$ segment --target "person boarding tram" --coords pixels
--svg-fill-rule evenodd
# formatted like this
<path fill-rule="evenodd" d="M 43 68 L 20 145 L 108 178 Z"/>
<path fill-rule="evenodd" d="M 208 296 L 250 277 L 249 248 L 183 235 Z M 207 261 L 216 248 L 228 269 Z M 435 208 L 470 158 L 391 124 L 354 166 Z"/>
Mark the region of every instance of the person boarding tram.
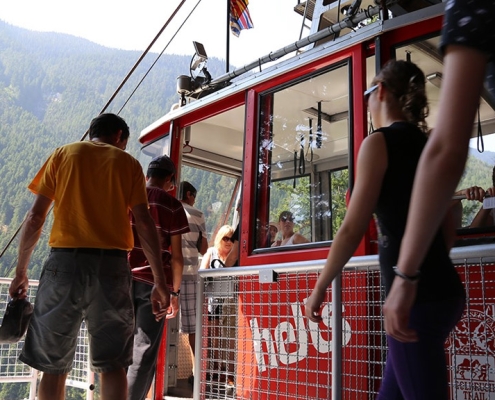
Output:
<path fill-rule="evenodd" d="M 194 366 L 195 348 L 197 284 L 199 280 L 198 274 L 199 264 L 199 254 L 204 255 L 208 248 L 206 225 L 204 215 L 201 211 L 194 207 L 196 201 L 197 191 L 195 187 L 187 181 L 180 182 L 180 198 L 188 220 L 190 232 L 182 235 L 182 249 L 184 260 L 184 266 L 182 280 L 180 302 L 180 328 L 182 333 L 188 334 L 188 340 L 192 355 Z M 194 383 L 194 374 L 189 377 L 189 383 Z"/>
<path fill-rule="evenodd" d="M 392 60 L 385 64 L 365 94 L 373 124 L 379 128 L 364 140 L 358 153 L 356 180 L 347 213 L 331 247 L 324 267 L 306 304 L 304 315 L 313 322 L 322 322 L 322 304 L 327 294 L 327 288 L 340 273 L 358 246 L 368 226 L 372 214 L 376 213 L 379 229 L 379 257 L 381 274 L 387 297 L 392 285 L 397 283 L 415 288 L 418 292 L 411 311 L 410 328 L 417 331 L 418 341 L 404 343 L 387 334 L 388 351 L 384 374 L 377 400 L 449 400 L 448 377 L 444 347 L 445 340 L 461 317 L 465 303 L 464 287 L 449 257 L 449 252 L 455 237 L 455 230 L 450 215 L 445 218 L 442 229 L 437 232 L 433 243 L 427 250 L 427 256 L 421 266 L 421 274 L 407 276 L 396 268 L 399 249 L 406 222 L 413 182 L 419 158 L 427 140 L 426 134 L 427 128 L 425 120 L 428 112 L 424 73 L 412 62 Z"/>
<path fill-rule="evenodd" d="M 468 146 L 472 131 L 475 114 L 478 107 L 486 72 L 488 91 L 495 94 L 495 2 L 484 0 L 450 0 L 445 3 L 445 11 L 440 48 L 443 54 L 444 66 L 436 125 L 431 134 L 418 166 L 411 198 L 408 221 L 402 242 L 397 265 L 400 272 L 408 276 L 413 276 L 417 274 L 428 249 L 447 211 L 457 184 L 462 174 L 467 157 Z M 417 340 L 417 333 L 408 327 L 409 314 L 416 295 L 416 288 L 397 281 L 393 286 L 383 308 L 386 332 L 398 341 L 409 342 Z"/>
<path fill-rule="evenodd" d="M 31 255 L 40 237 L 50 206 L 54 202 L 54 219 L 49 242 L 51 251 L 44 265 L 34 305 L 34 311 L 25 339 L 20 360 L 43 373 L 38 390 L 38 400 L 63 400 L 65 396 L 65 381 L 72 366 L 81 324 L 84 319 L 89 334 L 90 362 L 92 371 L 100 373 L 100 395 L 102 400 L 121 400 L 127 397 L 127 384 L 125 370 L 132 362 L 133 330 L 133 307 L 130 291 L 130 273 L 127 261 L 127 253 L 134 245 L 128 214 L 131 209 L 136 222 L 136 229 L 143 240 L 143 250 L 150 264 L 150 273 L 154 279 L 154 285 L 150 288 L 152 305 L 148 311 L 150 317 L 160 319 L 169 306 L 170 296 L 165 276 L 161 267 L 160 246 L 154 223 L 148 210 L 144 176 L 140 163 L 125 151 L 129 136 L 129 127 L 122 117 L 107 112 L 98 116 L 91 121 L 89 129 L 89 141 L 82 141 L 57 148 L 50 156 L 28 187 L 36 196 L 24 223 L 20 239 L 18 260 L 15 276 L 9 288 L 10 297 L 27 297 L 28 284 L 27 269 Z"/>
<path fill-rule="evenodd" d="M 182 203 L 167 192 L 174 188 L 176 171 L 175 165 L 167 155 L 152 158 L 146 173 L 146 188 L 150 211 L 160 238 L 162 267 L 168 282 L 170 294 L 170 308 L 164 311 L 159 317 L 167 317 L 155 319 L 150 311 L 152 306 L 150 300 L 153 278 L 146 255 L 143 250 L 141 237 L 136 229 L 135 218 L 131 215 L 131 224 L 134 236 L 134 246 L 129 255 L 129 264 L 132 274 L 132 290 L 135 319 L 133 361 L 127 372 L 127 377 L 129 389 L 127 400 L 145 400 L 152 383 L 163 331 L 166 327 L 166 319 L 174 318 L 179 310 L 179 297 L 183 271 L 182 234 L 189 232 L 189 224 Z"/>

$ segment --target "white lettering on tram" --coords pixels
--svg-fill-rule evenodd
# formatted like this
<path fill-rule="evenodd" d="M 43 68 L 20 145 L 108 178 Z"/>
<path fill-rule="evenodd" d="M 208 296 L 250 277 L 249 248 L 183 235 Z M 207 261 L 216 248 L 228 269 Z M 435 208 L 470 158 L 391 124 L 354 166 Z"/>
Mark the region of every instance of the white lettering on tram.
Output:
<path fill-rule="evenodd" d="M 320 329 L 318 324 L 307 320 L 303 315 L 303 306 L 298 302 L 290 304 L 291 315 L 287 315 L 287 320 L 281 322 L 272 329 L 268 328 L 260 329 L 259 320 L 267 317 L 254 318 L 249 321 L 252 333 L 254 350 L 258 365 L 259 372 L 261 373 L 269 369 L 278 367 L 280 365 L 288 365 L 297 363 L 308 357 L 308 346 L 312 346 L 320 353 L 330 353 L 332 343 L 331 339 L 326 340 L 321 333 L 328 329 L 325 336 L 331 337 L 332 327 L 330 311 L 331 303 L 327 303 L 322 310 L 322 316 L 324 328 Z M 344 318 L 342 319 L 343 331 L 347 333 L 343 337 L 343 345 L 347 345 L 352 336 L 351 328 L 348 322 Z M 307 301 L 305 298 L 303 304 Z"/>

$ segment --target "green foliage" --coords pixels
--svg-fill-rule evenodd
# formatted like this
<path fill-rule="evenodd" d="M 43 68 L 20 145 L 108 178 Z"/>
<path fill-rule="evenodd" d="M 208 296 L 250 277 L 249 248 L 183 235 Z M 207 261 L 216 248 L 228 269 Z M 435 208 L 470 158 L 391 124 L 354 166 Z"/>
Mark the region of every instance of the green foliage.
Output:
<path fill-rule="evenodd" d="M 66 400 L 86 400 L 86 392 L 85 390 L 73 387 L 67 386 L 66 389 Z"/>
<path fill-rule="evenodd" d="M 0 399 L 5 400 L 17 400 L 22 399 L 29 398 L 29 384 L 25 383 L 4 383 L 0 385 Z"/>
<path fill-rule="evenodd" d="M 332 240 L 342 224 L 347 210 L 346 201 L 346 193 L 349 187 L 349 172 L 347 168 L 342 170 L 334 171 L 331 172 L 331 195 L 332 199 L 331 203 L 332 211 Z"/>

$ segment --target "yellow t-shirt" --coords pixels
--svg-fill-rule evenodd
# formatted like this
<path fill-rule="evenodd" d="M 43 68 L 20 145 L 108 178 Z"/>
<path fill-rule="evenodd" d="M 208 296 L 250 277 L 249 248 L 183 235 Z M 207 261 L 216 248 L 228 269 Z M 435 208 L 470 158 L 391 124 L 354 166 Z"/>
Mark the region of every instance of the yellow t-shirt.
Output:
<path fill-rule="evenodd" d="M 54 200 L 54 220 L 49 243 L 51 247 L 80 247 L 130 250 L 133 246 L 133 238 L 128 215 L 130 209 L 139 204 L 148 204 L 143 171 L 138 161 L 127 153 L 114 146 L 99 142 L 84 141 L 66 145 L 56 149 L 48 159 L 28 187 L 33 193 L 42 195 Z"/>

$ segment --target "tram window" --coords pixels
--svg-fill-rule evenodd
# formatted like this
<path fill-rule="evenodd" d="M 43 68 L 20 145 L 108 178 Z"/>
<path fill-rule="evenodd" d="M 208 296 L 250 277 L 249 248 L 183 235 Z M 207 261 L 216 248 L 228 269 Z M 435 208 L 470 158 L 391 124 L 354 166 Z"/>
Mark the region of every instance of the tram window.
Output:
<path fill-rule="evenodd" d="M 163 155 L 170 155 L 170 136 L 168 135 L 154 142 L 149 144 L 142 148 L 138 159 L 142 167 L 144 172 L 146 172 L 148 165 L 153 158 Z"/>
<path fill-rule="evenodd" d="M 463 175 L 456 190 L 457 194 L 464 189 L 475 186 L 487 189 L 494 186 L 492 174 L 495 163 L 495 94 L 485 90 L 480 99 L 479 116 L 473 124 L 472 139 L 470 140 L 468 157 Z M 429 128 L 434 129 L 437 118 L 443 69 L 442 58 L 439 51 L 440 34 L 396 47 L 395 53 L 397 59 L 409 59 L 422 69 L 427 79 L 426 88 L 430 111 L 427 122 Z M 453 199 L 452 206 L 456 212 L 456 224 L 458 228 L 485 228 L 490 227 L 492 231 L 495 230 L 495 210 L 484 220 L 482 226 L 474 220 L 483 203 L 477 201 Z"/>
<path fill-rule="evenodd" d="M 345 192 L 348 186 L 349 140 L 349 70 L 346 62 L 319 75 L 310 77 L 275 91 L 260 96 L 260 111 L 258 135 L 258 188 L 256 210 L 257 230 L 255 240 L 255 249 L 266 247 L 266 238 L 270 222 L 278 222 L 281 211 L 290 211 L 294 219 L 294 231 L 301 234 L 312 243 L 332 240 L 342 221 L 341 217 L 345 211 Z"/>
<path fill-rule="evenodd" d="M 237 191 L 240 186 L 237 178 L 225 175 L 205 169 L 186 165 L 183 165 L 181 171 L 181 181 L 189 181 L 197 190 L 196 200 L 194 207 L 202 211 L 204 215 L 206 224 L 206 229 L 209 243 L 212 247 L 217 230 L 223 225 L 227 224 L 231 225 L 235 223 L 235 205 L 238 195 Z"/>
<path fill-rule="evenodd" d="M 270 222 L 277 224 L 278 231 L 276 239 L 282 241 L 282 232 L 279 226 L 279 217 L 283 212 L 288 211 L 292 213 L 294 220 L 294 230 L 308 239 L 311 238 L 311 206 L 309 201 L 310 197 L 310 181 L 309 176 L 305 176 L 292 179 L 274 181 L 271 188 L 270 203 L 271 217 Z M 266 248 L 272 245 L 266 241 L 264 245 Z M 264 232 L 264 230 L 259 229 L 259 232 Z M 264 237 L 261 237 L 261 244 Z"/>
<path fill-rule="evenodd" d="M 458 185 L 457 190 L 459 192 L 474 186 L 483 188 L 485 191 L 495 186 L 495 177 L 493 172 L 495 167 L 495 132 L 495 120 L 492 119 L 491 127 L 487 125 L 482 129 L 492 132 L 481 137 L 483 138 L 474 137 L 470 140 L 468 157 L 463 175 Z M 486 216 L 481 215 L 475 221 L 475 218 L 482 207 L 482 203 L 478 201 L 461 200 L 462 212 L 461 220 L 457 222 L 458 227 L 477 228 L 495 227 L 495 210 L 486 210 Z M 481 147 L 481 140 L 483 140 L 484 151 L 480 153 Z"/>

